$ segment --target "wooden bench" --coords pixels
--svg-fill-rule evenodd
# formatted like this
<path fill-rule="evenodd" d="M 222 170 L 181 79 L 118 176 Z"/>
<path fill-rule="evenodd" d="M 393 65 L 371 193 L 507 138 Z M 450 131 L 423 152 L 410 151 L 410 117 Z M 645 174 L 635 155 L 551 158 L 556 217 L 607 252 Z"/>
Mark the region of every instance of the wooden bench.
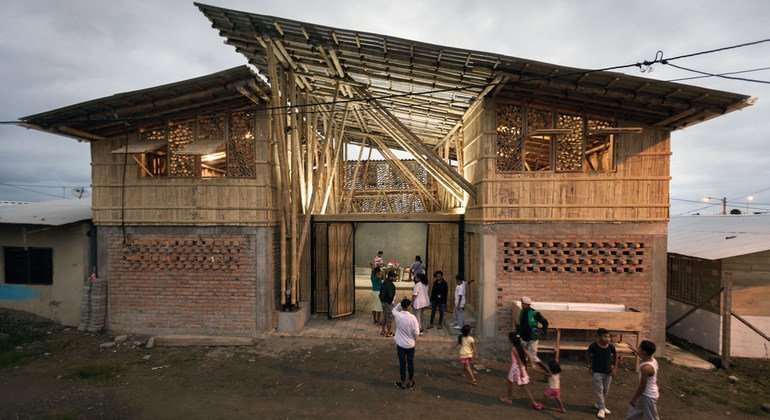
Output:
<path fill-rule="evenodd" d="M 611 311 L 601 309 L 608 308 L 612 305 L 596 304 L 596 308 L 589 310 L 547 309 L 549 306 L 569 308 L 570 305 L 585 309 L 593 304 L 581 304 L 541 302 L 540 306 L 545 309 L 538 308 L 538 302 L 533 302 L 532 307 L 543 315 L 549 322 L 549 330 L 555 331 L 555 340 L 540 340 L 537 352 L 551 352 L 555 354 L 555 359 L 559 362 L 561 350 L 586 351 L 591 342 L 595 341 L 598 328 L 604 328 L 610 331 L 619 357 L 634 357 L 638 368 L 639 361 L 632 349 L 637 348 L 641 340 L 641 332 L 643 328 L 643 314 L 634 308 L 625 307 L 622 312 L 613 307 Z M 586 341 L 562 341 L 562 332 L 569 330 L 579 330 L 586 331 Z M 521 309 L 518 302 L 514 302 L 514 330 L 518 320 Z M 635 334 L 635 345 L 622 340 L 624 334 Z"/>

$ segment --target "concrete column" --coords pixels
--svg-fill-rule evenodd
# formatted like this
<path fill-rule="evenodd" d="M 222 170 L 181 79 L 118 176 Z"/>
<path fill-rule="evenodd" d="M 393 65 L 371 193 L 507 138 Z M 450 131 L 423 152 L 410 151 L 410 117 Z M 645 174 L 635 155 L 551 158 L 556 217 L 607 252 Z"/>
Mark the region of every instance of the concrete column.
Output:
<path fill-rule="evenodd" d="M 667 305 L 666 301 L 667 289 L 667 235 L 655 235 L 653 239 L 652 274 L 650 281 L 651 306 L 650 308 L 651 334 L 650 339 L 655 342 L 662 356 L 665 347 L 666 335 L 666 313 Z"/>
<path fill-rule="evenodd" d="M 273 276 L 274 270 L 272 265 L 273 243 L 273 228 L 257 228 L 255 233 L 255 260 L 256 270 L 255 287 L 256 297 L 255 301 L 256 309 L 256 333 L 259 338 L 270 329 L 272 324 L 271 319 L 274 310 L 272 297 L 273 289 Z"/>
<path fill-rule="evenodd" d="M 479 240 L 480 248 L 478 266 L 480 271 L 479 276 L 480 281 L 479 288 L 479 305 L 477 327 L 479 336 L 485 339 L 494 339 L 496 335 L 496 317 L 497 309 L 496 304 L 498 287 L 497 282 L 496 269 L 497 257 L 496 253 L 497 237 L 495 234 L 479 234 Z"/>

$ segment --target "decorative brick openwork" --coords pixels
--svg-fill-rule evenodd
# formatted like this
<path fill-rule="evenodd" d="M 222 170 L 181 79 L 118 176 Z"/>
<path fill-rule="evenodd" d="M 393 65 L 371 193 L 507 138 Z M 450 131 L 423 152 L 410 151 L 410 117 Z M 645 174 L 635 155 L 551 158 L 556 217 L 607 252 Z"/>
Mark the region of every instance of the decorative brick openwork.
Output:
<path fill-rule="evenodd" d="M 549 273 L 611 273 L 634 274 L 644 273 L 647 269 L 647 252 L 644 241 L 630 240 L 617 241 L 599 240 L 577 240 L 573 239 L 551 240 L 516 239 L 503 242 L 502 250 L 503 272 Z"/>
<path fill-rule="evenodd" d="M 211 270 L 234 271 L 238 270 L 240 261 L 239 250 L 241 246 L 240 242 L 235 240 L 223 240 L 199 237 L 200 238 L 183 240 L 131 239 L 122 256 L 122 268 L 140 271 L 173 270 Z"/>

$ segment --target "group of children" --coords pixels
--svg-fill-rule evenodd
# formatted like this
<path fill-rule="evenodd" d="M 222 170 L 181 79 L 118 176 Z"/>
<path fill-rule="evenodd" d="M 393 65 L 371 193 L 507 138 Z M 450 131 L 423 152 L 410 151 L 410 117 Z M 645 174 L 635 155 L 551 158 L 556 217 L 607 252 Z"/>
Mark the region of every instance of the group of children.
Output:
<path fill-rule="evenodd" d="M 542 410 L 549 399 L 554 399 L 558 404 L 557 412 L 567 413 L 561 397 L 560 384 L 561 365 L 555 360 L 549 360 L 547 366 L 527 351 L 518 332 L 510 332 L 508 336 L 511 346 L 511 366 L 506 378 L 506 394 L 498 398 L 505 404 L 512 404 L 514 384 L 518 385 L 525 393 L 532 407 L 537 410 Z M 598 409 L 597 417 L 602 419 L 611 412 L 606 405 L 611 380 L 616 371 L 618 360 L 616 349 L 611 343 L 610 332 L 601 327 L 597 332 L 597 340 L 589 346 L 586 352 L 586 362 L 592 377 L 593 388 L 596 398 L 594 407 Z M 626 419 L 658 419 L 657 404 L 659 394 L 657 384 L 658 363 L 653 356 L 656 350 L 654 342 L 644 340 L 634 352 L 641 359 L 639 382 L 637 389 L 629 402 L 630 408 Z M 459 358 L 463 369 L 463 376 L 470 376 L 472 385 L 478 385 L 472 367 L 473 360 L 478 357 L 474 339 L 470 334 L 472 328 L 468 325 L 464 325 L 458 338 L 458 343 L 452 347 L 460 346 Z M 527 366 L 529 364 L 535 372 L 543 373 L 548 379 L 548 386 L 544 393 L 545 400 L 541 403 L 536 400 L 528 386 L 530 379 Z"/>

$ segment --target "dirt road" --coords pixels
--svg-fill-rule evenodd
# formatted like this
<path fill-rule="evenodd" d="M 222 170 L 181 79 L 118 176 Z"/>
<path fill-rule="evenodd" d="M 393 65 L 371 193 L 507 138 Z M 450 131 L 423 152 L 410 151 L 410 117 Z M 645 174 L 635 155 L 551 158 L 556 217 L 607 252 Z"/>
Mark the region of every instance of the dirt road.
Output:
<path fill-rule="evenodd" d="M 522 392 L 517 390 L 512 408 L 497 401 L 504 389 L 508 365 L 503 354 L 482 354 L 483 369 L 478 376 L 479 386 L 472 386 L 457 374 L 461 369 L 447 343 L 419 343 L 416 357 L 417 385 L 413 390 L 399 391 L 393 383 L 399 373 L 392 339 L 327 342 L 319 339 L 275 338 L 261 341 L 252 347 L 194 347 L 145 349 L 139 339 L 133 338 L 113 349 L 99 349 L 99 345 L 112 337 L 84 334 L 74 330 L 43 326 L 0 338 L 0 418 L 139 418 L 158 419 L 199 418 L 380 418 L 391 417 L 498 418 L 520 415 L 537 418 L 595 418 L 591 394 L 590 380 L 583 363 L 576 361 L 563 363 L 562 391 L 568 414 L 528 409 Z M 756 418 L 763 415 L 755 401 L 769 400 L 766 379 L 753 379 L 752 374 L 767 377 L 767 364 L 759 364 L 745 371 L 735 370 L 730 373 L 742 377 L 738 384 L 730 384 L 725 371 L 693 372 L 661 361 L 661 418 Z M 608 406 L 614 412 L 609 418 L 623 418 L 638 376 L 627 365 L 613 381 Z M 540 398 L 547 384 L 535 375 L 532 390 Z M 736 402 L 749 398 L 755 414 L 739 411 Z"/>

